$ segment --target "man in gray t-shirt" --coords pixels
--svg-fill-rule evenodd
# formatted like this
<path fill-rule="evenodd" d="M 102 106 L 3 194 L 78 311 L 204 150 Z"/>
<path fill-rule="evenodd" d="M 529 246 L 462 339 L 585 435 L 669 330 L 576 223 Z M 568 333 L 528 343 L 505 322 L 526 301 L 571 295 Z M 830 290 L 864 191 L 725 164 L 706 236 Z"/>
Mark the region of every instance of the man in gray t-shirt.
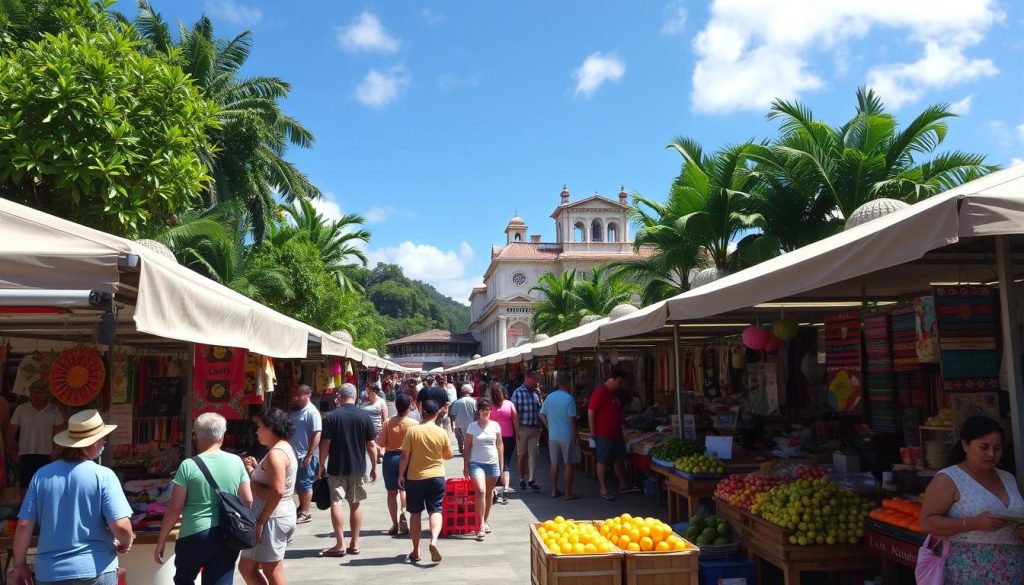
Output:
<path fill-rule="evenodd" d="M 299 463 L 295 483 L 295 492 L 300 500 L 296 523 L 305 523 L 311 521 L 312 484 L 317 475 L 319 463 L 319 446 L 322 428 L 322 418 L 320 413 L 311 401 L 311 388 L 307 385 L 300 385 L 293 391 L 292 398 L 296 409 L 290 413 L 294 432 L 288 443 L 292 445 Z"/>
<path fill-rule="evenodd" d="M 454 419 L 455 425 L 454 431 L 456 436 L 460 452 L 464 452 L 464 441 L 465 433 L 468 427 L 477 417 L 476 400 L 471 396 L 473 389 L 472 384 L 464 384 L 460 389 L 460 398 L 449 406 L 450 416 Z"/>

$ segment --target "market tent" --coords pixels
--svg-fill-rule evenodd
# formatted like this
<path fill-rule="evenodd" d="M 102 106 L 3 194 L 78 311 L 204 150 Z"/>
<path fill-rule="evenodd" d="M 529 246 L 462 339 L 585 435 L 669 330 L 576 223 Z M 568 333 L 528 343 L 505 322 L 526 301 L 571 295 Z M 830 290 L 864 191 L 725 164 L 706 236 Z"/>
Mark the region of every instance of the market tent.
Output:
<path fill-rule="evenodd" d="M 0 289 L 73 290 L 96 290 L 114 293 L 115 304 L 125 305 L 133 327 L 126 334 L 143 333 L 167 339 L 244 348 L 259 354 L 282 358 L 306 357 L 310 329 L 307 325 L 278 313 L 238 293 L 204 277 L 153 250 L 132 241 L 113 236 L 0 198 L 0 231 L 3 235 L 3 246 L 0 250 Z"/>
<path fill-rule="evenodd" d="M 992 279 L 992 265 L 972 265 L 960 257 L 936 258 L 926 263 L 912 264 L 929 253 L 973 237 L 1024 233 L 1024 165 L 1018 165 L 973 181 L 919 203 L 684 293 L 600 327 L 600 339 L 604 341 L 643 335 L 657 330 L 668 322 L 683 322 L 722 315 L 772 301 L 815 302 L 824 300 L 879 299 L 895 297 L 921 288 L 921 284 L 935 280 L 938 265 L 944 264 L 953 281 Z M 884 278 L 856 279 L 886 270 Z"/>
<path fill-rule="evenodd" d="M 555 356 L 559 353 L 582 347 L 595 347 L 599 341 L 599 328 L 610 320 L 606 317 L 596 321 L 582 325 L 568 331 L 557 334 L 545 340 L 533 344 L 531 350 L 531 357 Z"/>

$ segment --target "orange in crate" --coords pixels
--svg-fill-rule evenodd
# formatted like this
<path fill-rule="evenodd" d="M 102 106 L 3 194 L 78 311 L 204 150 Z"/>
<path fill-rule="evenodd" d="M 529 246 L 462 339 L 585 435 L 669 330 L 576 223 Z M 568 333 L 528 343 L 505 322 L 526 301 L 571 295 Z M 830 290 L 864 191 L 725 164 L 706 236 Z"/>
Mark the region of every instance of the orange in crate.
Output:
<path fill-rule="evenodd" d="M 463 478 L 453 478 L 447 480 L 442 505 L 442 528 L 439 536 L 444 536 L 475 533 L 479 528 L 479 521 L 475 505 L 476 489 L 471 479 Z"/>

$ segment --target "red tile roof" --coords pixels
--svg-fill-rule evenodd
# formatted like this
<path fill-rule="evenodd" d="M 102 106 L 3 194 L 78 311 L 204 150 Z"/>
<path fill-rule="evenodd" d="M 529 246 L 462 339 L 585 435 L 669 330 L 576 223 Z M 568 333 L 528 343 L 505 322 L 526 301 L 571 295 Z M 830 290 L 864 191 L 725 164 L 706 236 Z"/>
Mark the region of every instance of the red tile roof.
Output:
<path fill-rule="evenodd" d="M 537 244 L 518 242 L 514 242 L 502 247 L 495 247 L 492 251 L 492 259 L 511 260 L 543 260 L 554 261 L 558 259 L 560 252 L 556 249 L 540 249 L 544 244 Z"/>

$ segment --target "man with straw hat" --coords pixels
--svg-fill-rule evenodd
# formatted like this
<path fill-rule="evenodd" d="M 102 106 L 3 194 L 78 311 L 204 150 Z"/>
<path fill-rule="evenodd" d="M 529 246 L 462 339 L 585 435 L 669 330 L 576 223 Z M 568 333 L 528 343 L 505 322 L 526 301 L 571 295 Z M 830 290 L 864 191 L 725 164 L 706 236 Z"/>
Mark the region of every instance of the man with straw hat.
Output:
<path fill-rule="evenodd" d="M 20 511 L 14 539 L 12 584 L 19 585 L 33 584 L 32 571 L 27 566 L 26 557 L 34 528 L 39 526 L 39 537 L 34 569 L 36 581 L 45 583 L 71 581 L 99 585 L 113 585 L 117 582 L 118 554 L 130 551 L 134 536 L 129 519 L 132 512 L 119 481 L 113 471 L 96 463 L 105 446 L 106 438 L 117 426 L 105 424 L 97 410 L 91 409 L 74 414 L 68 420 L 68 428 L 52 438 L 60 450 L 59 458 L 39 470 L 31 481 Z"/>

